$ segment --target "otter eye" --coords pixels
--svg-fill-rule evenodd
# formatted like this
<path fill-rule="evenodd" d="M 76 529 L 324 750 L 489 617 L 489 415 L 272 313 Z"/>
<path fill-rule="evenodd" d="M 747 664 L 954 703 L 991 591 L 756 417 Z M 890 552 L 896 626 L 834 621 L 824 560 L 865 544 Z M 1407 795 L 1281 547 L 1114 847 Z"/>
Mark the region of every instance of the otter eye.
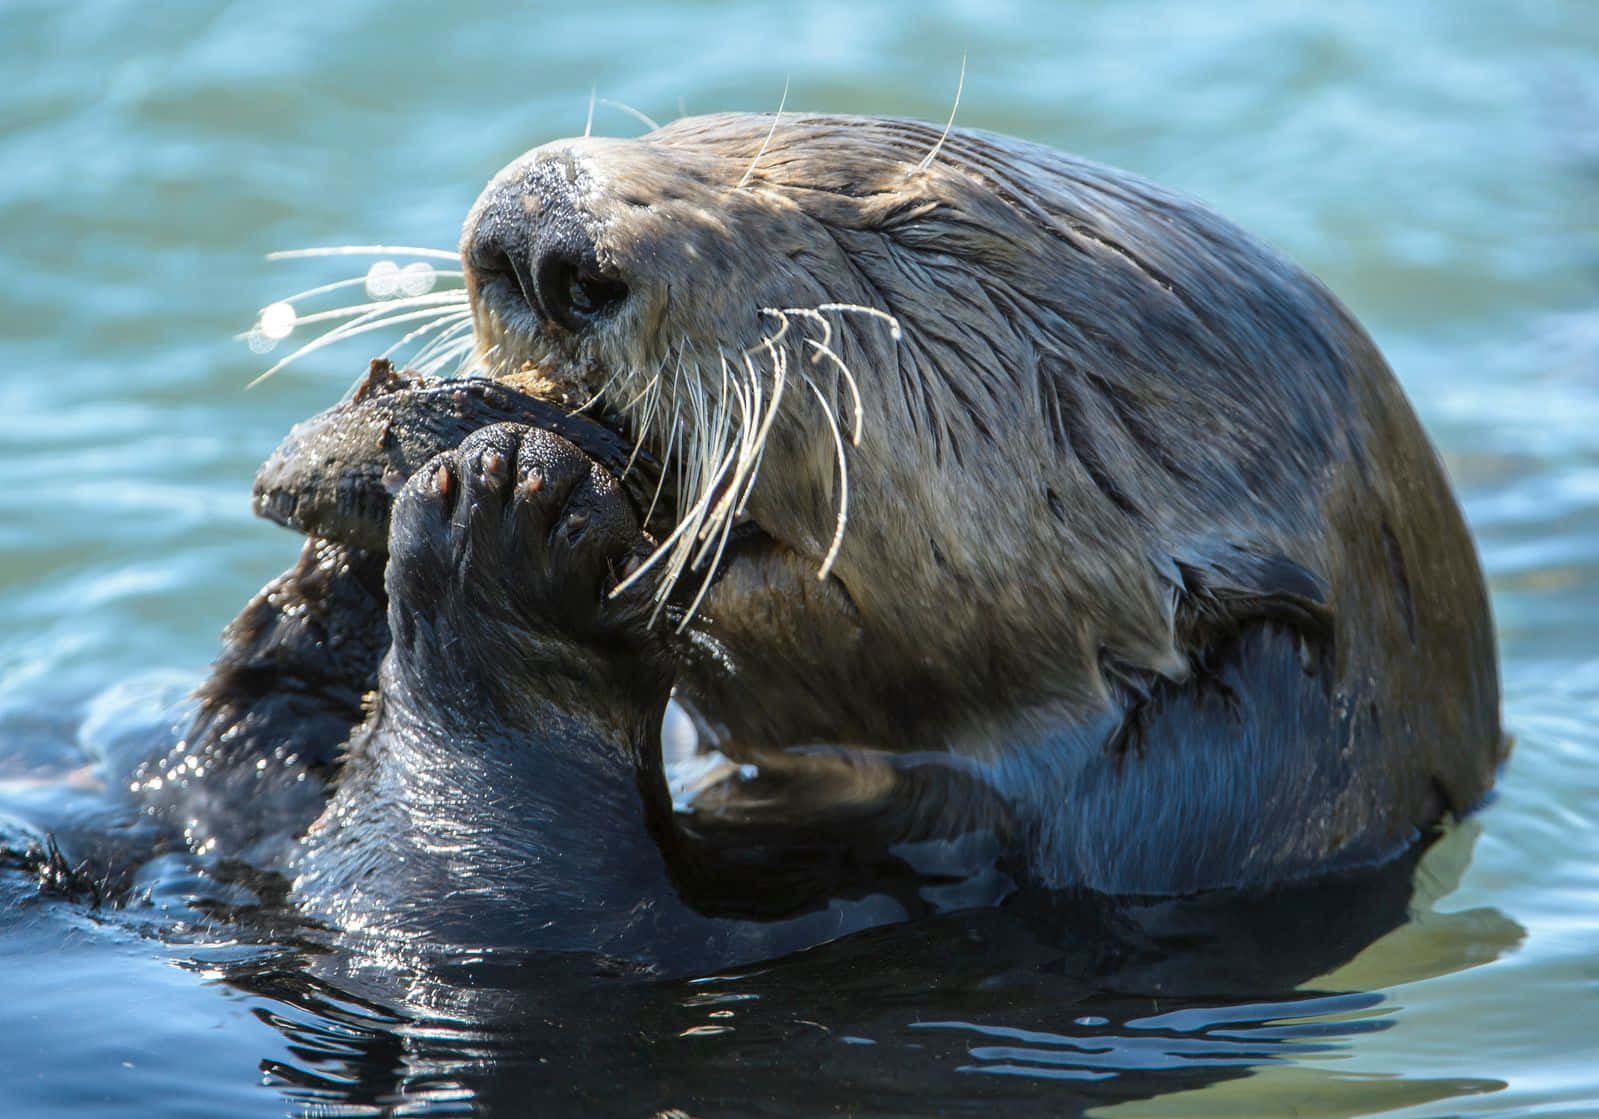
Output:
<path fill-rule="evenodd" d="M 628 294 L 628 287 L 619 280 L 601 273 L 591 260 L 578 260 L 563 254 L 552 254 L 540 262 L 537 286 L 543 308 L 550 319 L 575 333 L 615 310 Z"/>

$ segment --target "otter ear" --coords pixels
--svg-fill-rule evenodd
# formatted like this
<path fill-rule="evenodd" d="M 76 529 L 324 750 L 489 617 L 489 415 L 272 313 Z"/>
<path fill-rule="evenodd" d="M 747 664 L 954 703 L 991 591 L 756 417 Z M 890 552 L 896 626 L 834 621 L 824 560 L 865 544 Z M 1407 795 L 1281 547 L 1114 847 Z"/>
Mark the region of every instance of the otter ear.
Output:
<path fill-rule="evenodd" d="M 1221 541 L 1214 545 L 1202 545 L 1173 558 L 1180 578 L 1179 607 L 1186 606 L 1196 622 L 1240 626 L 1253 621 L 1275 620 L 1321 641 L 1332 636 L 1333 611 L 1328 604 L 1328 583 L 1316 573 L 1278 552 Z"/>

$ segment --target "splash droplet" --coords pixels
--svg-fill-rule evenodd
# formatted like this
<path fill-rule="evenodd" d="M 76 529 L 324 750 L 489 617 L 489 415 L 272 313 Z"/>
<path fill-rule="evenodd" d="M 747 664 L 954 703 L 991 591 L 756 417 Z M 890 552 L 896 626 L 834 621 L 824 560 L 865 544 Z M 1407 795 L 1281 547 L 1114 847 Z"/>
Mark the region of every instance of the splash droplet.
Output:
<path fill-rule="evenodd" d="M 399 272 L 398 285 L 401 292 L 408 296 L 418 296 L 426 294 L 433 289 L 437 281 L 437 273 L 435 268 L 427 262 L 418 261 L 406 264 Z"/>
<path fill-rule="evenodd" d="M 380 260 L 373 263 L 368 271 L 366 279 L 366 290 L 371 297 L 378 299 L 392 297 L 398 289 L 400 269 L 393 260 Z"/>
<path fill-rule="evenodd" d="M 287 337 L 294 330 L 298 317 L 295 308 L 287 302 L 276 302 L 263 309 L 258 326 L 260 333 L 274 342 Z"/>

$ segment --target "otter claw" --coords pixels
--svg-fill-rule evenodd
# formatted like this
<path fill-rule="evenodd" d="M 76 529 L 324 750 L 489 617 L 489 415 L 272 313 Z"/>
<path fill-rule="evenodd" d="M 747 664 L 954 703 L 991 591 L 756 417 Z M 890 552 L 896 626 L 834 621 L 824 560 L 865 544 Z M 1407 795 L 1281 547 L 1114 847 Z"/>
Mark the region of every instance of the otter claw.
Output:
<path fill-rule="evenodd" d="M 480 469 L 486 481 L 499 482 L 504 480 L 506 464 L 505 456 L 499 452 L 494 450 L 484 451 L 479 461 Z"/>

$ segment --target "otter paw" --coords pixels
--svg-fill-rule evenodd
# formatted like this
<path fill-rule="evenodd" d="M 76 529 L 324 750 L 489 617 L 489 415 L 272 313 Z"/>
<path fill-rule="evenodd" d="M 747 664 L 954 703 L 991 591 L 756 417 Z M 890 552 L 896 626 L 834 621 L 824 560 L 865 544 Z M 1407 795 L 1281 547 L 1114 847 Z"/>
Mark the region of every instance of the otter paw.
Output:
<path fill-rule="evenodd" d="M 414 639 L 415 620 L 426 620 L 442 645 L 485 636 L 499 649 L 518 633 L 582 643 L 639 626 L 636 596 L 609 597 L 624 571 L 648 550 L 638 518 L 613 476 L 566 439 L 545 430 L 503 423 L 474 433 L 455 450 L 436 456 L 408 481 L 396 502 L 390 531 L 388 585 L 396 646 Z"/>

